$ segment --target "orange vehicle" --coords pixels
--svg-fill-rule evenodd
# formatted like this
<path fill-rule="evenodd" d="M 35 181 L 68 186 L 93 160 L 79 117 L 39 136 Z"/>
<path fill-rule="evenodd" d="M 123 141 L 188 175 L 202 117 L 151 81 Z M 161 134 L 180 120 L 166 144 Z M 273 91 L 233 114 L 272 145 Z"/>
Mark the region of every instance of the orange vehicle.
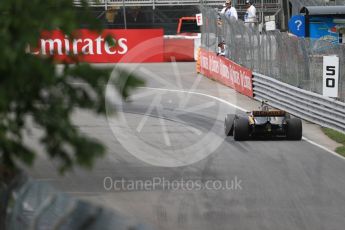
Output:
<path fill-rule="evenodd" d="M 187 34 L 191 34 L 200 33 L 200 28 L 197 24 L 196 17 L 194 16 L 191 16 L 187 17 L 183 17 L 179 18 L 177 30 L 177 34 L 182 34 L 180 33 Z"/>

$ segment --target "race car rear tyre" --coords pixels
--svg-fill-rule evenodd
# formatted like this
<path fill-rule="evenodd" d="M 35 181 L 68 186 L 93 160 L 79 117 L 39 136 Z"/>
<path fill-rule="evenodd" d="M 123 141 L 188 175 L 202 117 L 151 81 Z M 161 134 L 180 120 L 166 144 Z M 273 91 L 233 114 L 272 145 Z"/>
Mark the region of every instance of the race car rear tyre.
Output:
<path fill-rule="evenodd" d="M 247 119 L 243 118 L 239 118 L 234 121 L 234 139 L 237 141 L 243 141 L 248 139 L 249 137 L 249 124 Z"/>
<path fill-rule="evenodd" d="M 287 122 L 287 139 L 292 140 L 301 140 L 302 136 L 302 124 L 301 120 L 296 118 L 291 118 L 293 119 L 289 119 L 285 122 Z"/>
<path fill-rule="evenodd" d="M 236 117 L 236 115 L 232 114 L 228 114 L 227 116 L 226 114 L 224 125 L 224 131 L 226 136 L 231 136 L 233 135 L 234 121 Z"/>

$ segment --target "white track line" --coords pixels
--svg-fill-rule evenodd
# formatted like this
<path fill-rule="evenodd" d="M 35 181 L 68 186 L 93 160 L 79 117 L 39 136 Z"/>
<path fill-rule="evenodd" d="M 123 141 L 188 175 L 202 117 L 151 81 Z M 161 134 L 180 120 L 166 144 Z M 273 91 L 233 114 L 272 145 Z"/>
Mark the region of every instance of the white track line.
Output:
<path fill-rule="evenodd" d="M 176 92 L 185 93 L 189 93 L 191 94 L 204 96 L 218 101 L 228 105 L 241 111 L 246 112 L 247 110 L 243 108 L 229 102 L 223 99 L 219 98 L 215 96 L 210 95 L 198 92 L 184 90 L 172 89 L 159 88 L 147 87 L 139 87 L 139 88 L 155 90 L 164 91 Z M 317 143 L 303 136 L 302 139 L 310 144 L 311 144 L 328 152 L 335 156 L 340 158 L 345 161 L 345 157 L 333 151 L 328 149 L 328 148 Z"/>
<path fill-rule="evenodd" d="M 345 157 L 331 150 L 330 150 L 326 147 L 316 143 L 316 142 L 313 141 L 303 136 L 303 140 L 304 140 L 309 143 L 326 151 L 344 160 L 345 160 Z"/>
<path fill-rule="evenodd" d="M 139 88 L 155 90 L 164 91 L 177 92 L 184 93 L 188 93 L 196 95 L 199 95 L 211 98 L 221 102 L 244 112 L 248 111 L 247 110 L 240 107 L 225 100 L 214 96 L 202 93 L 191 91 L 184 90 L 172 89 L 159 88 L 147 87 L 137 87 Z"/>

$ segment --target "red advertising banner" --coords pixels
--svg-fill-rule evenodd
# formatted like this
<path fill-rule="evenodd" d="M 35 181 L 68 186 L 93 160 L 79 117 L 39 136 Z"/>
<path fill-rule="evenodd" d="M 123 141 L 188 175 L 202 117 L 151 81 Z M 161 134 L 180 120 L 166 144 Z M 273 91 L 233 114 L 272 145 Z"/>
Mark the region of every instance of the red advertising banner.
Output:
<path fill-rule="evenodd" d="M 194 56 L 194 40 L 190 39 L 164 39 L 164 59 L 166 62 L 177 61 L 195 61 Z M 171 59 L 174 58 L 173 60 Z"/>
<path fill-rule="evenodd" d="M 252 71 L 233 62 L 221 56 L 217 56 L 215 52 L 210 52 L 204 49 L 200 49 L 200 73 L 221 83 L 228 86 L 245 95 L 251 97 L 253 97 L 252 74 Z"/>
<path fill-rule="evenodd" d="M 146 62 L 163 62 L 164 53 L 163 50 L 163 29 L 107 29 L 99 33 L 85 29 L 81 29 L 73 32 L 73 38 L 69 38 L 61 30 L 45 31 L 42 34 L 38 44 L 38 51 L 34 54 L 53 56 L 56 60 L 60 61 L 75 62 L 72 60 L 94 63 L 114 63 L 123 62 L 127 63 L 131 62 L 135 63 Z M 114 42 L 114 46 L 109 45 L 107 41 L 108 36 L 112 38 Z M 141 53 L 135 50 L 142 50 L 146 55 L 137 55 Z"/>

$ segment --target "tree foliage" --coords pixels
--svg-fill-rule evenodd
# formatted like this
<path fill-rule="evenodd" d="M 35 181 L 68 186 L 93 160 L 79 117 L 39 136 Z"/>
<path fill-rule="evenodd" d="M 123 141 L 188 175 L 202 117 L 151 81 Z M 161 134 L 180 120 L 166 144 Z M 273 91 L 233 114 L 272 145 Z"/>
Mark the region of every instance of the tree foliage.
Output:
<path fill-rule="evenodd" d="M 71 115 L 76 107 L 88 109 L 98 113 L 105 113 L 105 87 L 110 75 L 110 69 L 98 69 L 84 63 L 78 63 L 74 65 L 65 64 L 62 73 L 56 72 L 56 64 L 52 58 L 44 58 L 26 53 L 27 45 L 35 46 L 40 36 L 41 31 L 45 30 L 60 29 L 70 36 L 74 30 L 83 26 L 100 31 L 101 24 L 92 13 L 86 2 L 83 2 L 83 7 L 78 10 L 73 5 L 73 0 L 0 0 L 0 114 L 0 169 L 11 170 L 16 169 L 18 161 L 29 165 L 33 163 L 35 152 L 23 143 L 23 134 L 28 126 L 27 121 L 28 116 L 44 133 L 40 141 L 45 148 L 46 152 L 51 158 L 59 160 L 59 169 L 63 171 L 70 168 L 75 164 L 89 167 L 97 156 L 101 156 L 104 152 L 104 148 L 99 142 L 84 135 L 72 124 Z M 121 92 L 123 96 L 127 96 L 132 88 L 141 84 L 141 80 L 131 75 L 126 76 L 127 82 Z M 84 81 L 90 87 L 83 87 L 70 83 L 76 81 Z M 121 78 L 123 74 L 118 74 L 118 78 Z"/>

